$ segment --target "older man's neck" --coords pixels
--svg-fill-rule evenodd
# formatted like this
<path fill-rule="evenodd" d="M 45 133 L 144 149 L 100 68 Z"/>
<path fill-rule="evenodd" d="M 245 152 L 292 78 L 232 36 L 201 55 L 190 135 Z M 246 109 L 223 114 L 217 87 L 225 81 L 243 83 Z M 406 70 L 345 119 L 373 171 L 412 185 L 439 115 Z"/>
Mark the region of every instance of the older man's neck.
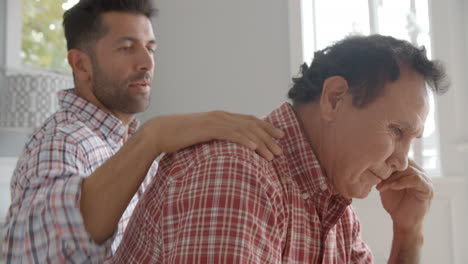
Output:
<path fill-rule="evenodd" d="M 324 145 L 327 142 L 324 140 L 324 136 L 322 121 L 320 117 L 320 110 L 317 104 L 313 103 L 308 103 L 304 104 L 298 105 L 293 105 L 293 109 L 297 117 L 303 131 L 307 139 L 308 140 L 315 155 L 322 167 L 324 167 L 326 160 L 326 155 Z"/>

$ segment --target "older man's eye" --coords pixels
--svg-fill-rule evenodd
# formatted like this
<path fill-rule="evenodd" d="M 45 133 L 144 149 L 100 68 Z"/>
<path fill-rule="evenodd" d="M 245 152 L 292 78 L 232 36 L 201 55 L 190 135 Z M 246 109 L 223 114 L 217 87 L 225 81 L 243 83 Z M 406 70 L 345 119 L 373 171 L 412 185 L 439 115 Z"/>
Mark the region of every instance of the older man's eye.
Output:
<path fill-rule="evenodd" d="M 402 129 L 395 125 L 391 125 L 390 128 L 394 134 L 396 136 L 400 138 L 403 137 L 403 133 Z"/>

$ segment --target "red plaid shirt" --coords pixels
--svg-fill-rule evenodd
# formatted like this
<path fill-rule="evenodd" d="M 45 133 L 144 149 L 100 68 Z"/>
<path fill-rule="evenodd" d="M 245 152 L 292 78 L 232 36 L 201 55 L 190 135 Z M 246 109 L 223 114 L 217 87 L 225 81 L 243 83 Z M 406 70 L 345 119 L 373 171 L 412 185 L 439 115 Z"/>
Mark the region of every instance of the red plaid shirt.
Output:
<path fill-rule="evenodd" d="M 121 148 L 126 131 L 120 120 L 80 97 L 76 96 L 72 89 L 58 93 L 61 109 L 46 121 L 44 125 L 35 132 L 25 147 L 16 167 L 11 183 L 11 195 L 12 201 L 6 221 L 7 232 L 4 241 L 3 253 L 8 263 L 98 263 L 102 262 L 109 253 L 117 248 L 132 212 L 145 186 L 151 177 L 147 176 L 138 193 L 134 196 L 119 222 L 115 235 L 102 245 L 95 244 L 85 229 L 79 206 L 82 181 Z M 138 123 L 135 119 L 129 127 L 129 136 L 135 132 Z M 157 168 L 156 161 L 147 175 L 155 175 Z"/>
<path fill-rule="evenodd" d="M 121 244 L 112 261 L 119 263 L 372 263 L 372 253 L 361 238 L 360 224 L 348 200 L 333 194 L 332 189 L 309 144 L 289 104 L 285 103 L 265 119 L 287 133 L 279 142 L 285 154 L 269 162 L 248 149 L 229 142 L 219 141 L 198 145 L 165 157 L 161 162 L 159 172 L 136 207 Z"/>

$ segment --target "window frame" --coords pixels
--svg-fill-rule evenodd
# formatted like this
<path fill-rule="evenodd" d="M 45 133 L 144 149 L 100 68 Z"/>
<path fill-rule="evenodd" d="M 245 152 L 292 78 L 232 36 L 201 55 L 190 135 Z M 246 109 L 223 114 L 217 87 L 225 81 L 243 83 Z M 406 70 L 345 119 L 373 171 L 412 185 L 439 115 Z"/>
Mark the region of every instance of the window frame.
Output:
<path fill-rule="evenodd" d="M 0 21 L 0 28 L 4 28 L 4 40 L 0 47 L 2 50 L 0 52 L 0 58 L 5 58 L 2 61 L 4 66 L 0 69 L 4 76 L 7 76 L 13 74 L 23 74 L 61 76 L 71 76 L 71 73 L 62 73 L 53 71 L 46 69 L 22 64 L 21 56 L 20 56 L 22 49 L 22 0 L 6 0 L 4 3 L 3 15 L 0 9 L 0 14 L 4 17 L 3 26 Z M 3 80 L 2 84 L 5 84 Z"/>

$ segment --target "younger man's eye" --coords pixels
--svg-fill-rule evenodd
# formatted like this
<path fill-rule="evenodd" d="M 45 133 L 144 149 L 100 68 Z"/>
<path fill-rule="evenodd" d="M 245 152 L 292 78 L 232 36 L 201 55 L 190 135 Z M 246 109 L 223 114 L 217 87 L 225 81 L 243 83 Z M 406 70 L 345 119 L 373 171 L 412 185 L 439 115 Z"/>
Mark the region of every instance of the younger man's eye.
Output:
<path fill-rule="evenodd" d="M 130 46 L 122 46 L 124 47 L 120 47 L 119 50 L 126 51 L 130 51 L 132 47 Z"/>

